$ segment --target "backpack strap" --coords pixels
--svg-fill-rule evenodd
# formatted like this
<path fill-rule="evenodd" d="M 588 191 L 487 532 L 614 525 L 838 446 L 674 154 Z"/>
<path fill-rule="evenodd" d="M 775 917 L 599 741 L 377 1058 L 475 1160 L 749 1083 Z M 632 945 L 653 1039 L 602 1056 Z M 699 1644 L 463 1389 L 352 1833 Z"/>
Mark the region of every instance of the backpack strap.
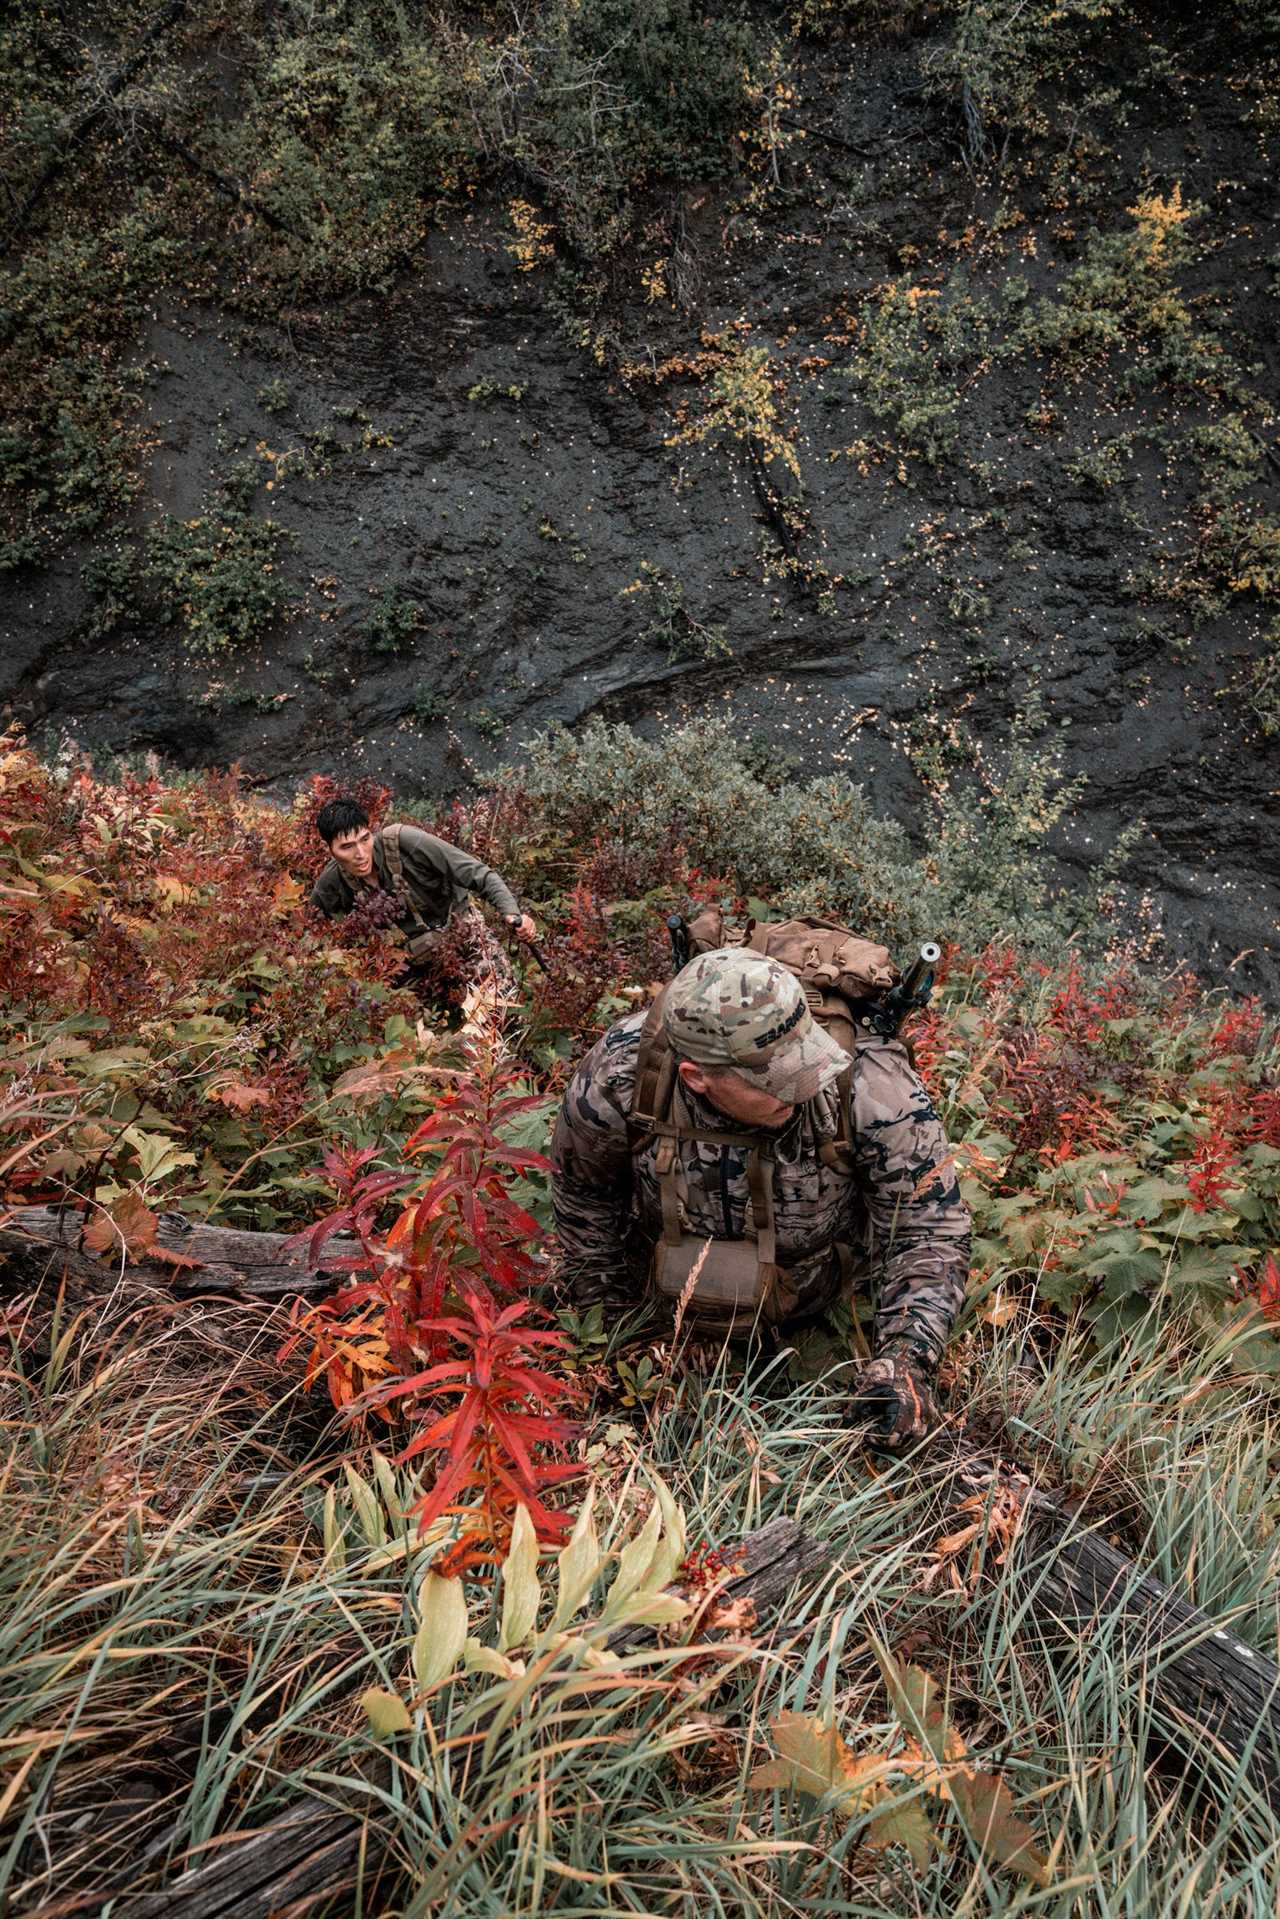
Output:
<path fill-rule="evenodd" d="M 401 825 L 397 822 L 381 829 L 380 843 L 385 856 L 388 868 L 396 889 L 401 892 L 405 891 L 402 853 L 400 846 Z"/>
<path fill-rule="evenodd" d="M 666 1040 L 662 1025 L 662 1007 L 665 989 L 650 1006 L 641 1030 L 631 1111 L 626 1125 L 632 1153 L 637 1152 L 656 1134 L 666 1130 L 673 1098 L 676 1075 L 676 1060 Z"/>
<path fill-rule="evenodd" d="M 851 1170 L 853 1162 L 852 1094 L 854 1067 L 852 1062 L 840 1075 L 836 1083 L 839 1113 L 839 1126 L 836 1136 L 818 1149 L 818 1159 L 827 1167 L 847 1173 Z"/>
<path fill-rule="evenodd" d="M 380 830 L 379 838 L 394 891 L 404 899 L 411 916 L 411 924 L 403 929 L 409 954 L 412 960 L 420 960 L 435 947 L 435 933 L 424 922 L 405 883 L 402 851 L 400 841 L 402 823 L 393 823 Z"/>
<path fill-rule="evenodd" d="M 759 1266 L 772 1269 L 776 1266 L 776 1239 L 773 1197 L 773 1156 L 767 1149 L 757 1146 L 749 1153 L 747 1174 Z"/>

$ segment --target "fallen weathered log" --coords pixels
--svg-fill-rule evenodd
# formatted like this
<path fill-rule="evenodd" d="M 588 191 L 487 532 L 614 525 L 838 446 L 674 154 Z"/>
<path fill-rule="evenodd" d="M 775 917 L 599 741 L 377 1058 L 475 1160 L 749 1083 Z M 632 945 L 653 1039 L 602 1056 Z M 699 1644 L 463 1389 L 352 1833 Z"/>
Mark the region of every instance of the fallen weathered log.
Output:
<path fill-rule="evenodd" d="M 1257 1790 L 1280 1812 L 1280 1667 L 1152 1577 L 1105 1540 L 1085 1519 L 993 1455 L 970 1448 L 953 1434 L 921 1456 L 937 1479 L 940 1518 L 963 1504 L 967 1518 L 981 1517 L 982 1503 L 1021 1515 L 1011 1563 L 1028 1602 L 1023 1631 L 1034 1631 L 1048 1647 L 1058 1641 L 1108 1640 L 1128 1672 L 1141 1675 L 1149 1698 L 1159 1710 L 1171 1749 L 1184 1731 L 1194 1734 L 1193 1758 L 1199 1758 L 1207 1735 L 1231 1761 L 1239 1762 Z M 781 1562 L 772 1575 L 785 1589 L 787 1566 Z"/>
<path fill-rule="evenodd" d="M 1183 1725 L 1213 1739 L 1234 1762 L 1244 1760 L 1246 1773 L 1260 1793 L 1280 1812 L 1280 1667 L 1141 1570 L 1094 1531 L 1058 1538 L 1056 1549 L 1023 1565 L 1020 1577 L 1032 1601 L 1032 1614 L 1047 1638 L 1064 1631 L 1073 1638 L 1106 1636 L 1117 1648 L 1128 1670 L 1141 1672 L 1150 1695 L 1171 1725 L 1170 1744 L 1176 1743 L 1172 1729 Z M 1055 1537 L 1043 1517 L 1032 1525 L 1030 1538 L 1043 1546 Z"/>
<path fill-rule="evenodd" d="M 291 1235 L 216 1227 L 193 1222 L 172 1211 L 159 1214 L 155 1245 L 170 1258 L 152 1256 L 121 1266 L 121 1256 L 94 1257 L 80 1246 L 87 1216 L 71 1209 L 24 1207 L 13 1210 L 8 1224 L 0 1230 L 0 1254 L 24 1284 L 40 1284 L 65 1274 L 78 1291 L 106 1292 L 119 1280 L 183 1296 L 195 1293 L 234 1292 L 272 1301 L 300 1294 L 315 1296 L 332 1290 L 342 1277 L 331 1266 L 311 1271 L 306 1246 Z M 356 1242 L 335 1236 L 325 1248 L 330 1263 L 354 1251 Z"/>
<path fill-rule="evenodd" d="M 119 1900 L 114 1909 L 132 1919 L 218 1919 L 235 1913 L 237 1919 L 269 1919 L 299 1901 L 325 1903 L 353 1886 L 366 1835 L 364 1824 L 347 1811 L 302 1810 L 241 1839 L 223 1837 L 207 1850 L 207 1855 L 161 1888 Z"/>

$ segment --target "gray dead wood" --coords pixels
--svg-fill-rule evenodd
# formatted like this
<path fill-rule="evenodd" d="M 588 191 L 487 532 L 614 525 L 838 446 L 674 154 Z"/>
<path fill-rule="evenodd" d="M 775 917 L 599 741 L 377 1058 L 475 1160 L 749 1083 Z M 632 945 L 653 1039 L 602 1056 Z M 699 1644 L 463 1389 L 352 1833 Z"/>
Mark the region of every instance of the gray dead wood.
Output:
<path fill-rule="evenodd" d="M 270 1919 L 297 1901 L 330 1898 L 353 1886 L 364 1833 L 363 1824 L 348 1812 L 324 1810 L 293 1814 L 244 1839 L 226 1838 L 204 1849 L 204 1857 L 159 1889 L 118 1900 L 114 1909 L 129 1919 L 224 1919 Z"/>
<path fill-rule="evenodd" d="M 1033 1520 L 1028 1539 L 1035 1556 L 1024 1552 L 1019 1575 L 1040 1631 L 1050 1646 L 1055 1638 L 1108 1640 L 1129 1677 L 1139 1674 L 1169 1727 L 1170 1746 L 1179 1745 L 1178 1728 L 1209 1734 L 1233 1761 L 1246 1760 L 1245 1771 L 1259 1793 L 1280 1812 L 1280 1667 L 1139 1568 L 1094 1531 L 1069 1533 L 1073 1523 L 1061 1516 L 1053 1526 L 1042 1514 Z"/>
<path fill-rule="evenodd" d="M 1088 1640 L 1109 1643 L 1128 1678 L 1141 1676 L 1171 1749 L 1183 1750 L 1202 1774 L 1205 1734 L 1244 1771 L 1256 1790 L 1280 1812 L 1280 1667 L 1137 1566 L 1083 1519 L 998 1458 L 953 1438 L 921 1455 L 922 1470 L 937 1485 L 937 1518 L 944 1519 L 962 1503 L 1008 1494 L 1023 1514 L 1012 1563 L 1028 1604 L 1021 1631 L 1035 1632 L 1049 1651 Z M 768 1571 L 772 1590 L 785 1593 L 790 1578 L 814 1569 L 813 1545 L 797 1532 L 797 1548 L 776 1558 Z M 981 1518 L 981 1508 L 966 1503 L 965 1518 Z"/>
<path fill-rule="evenodd" d="M 269 1300 L 331 1292 L 343 1276 L 326 1267 L 310 1270 L 306 1245 L 285 1234 L 221 1228 L 191 1222 L 175 1212 L 160 1213 L 156 1244 L 194 1264 L 177 1266 L 152 1258 L 121 1267 L 121 1249 L 114 1257 L 96 1258 L 80 1248 L 87 1216 L 67 1209 L 27 1207 L 14 1209 L 7 1225 L 0 1230 L 0 1254 L 22 1285 L 56 1284 L 64 1272 L 74 1290 L 92 1295 L 108 1292 L 123 1277 L 124 1284 L 185 1296 L 213 1292 L 232 1292 Z M 329 1262 L 356 1251 L 356 1242 L 335 1236 L 324 1248 Z"/>
<path fill-rule="evenodd" d="M 1175 1747 L 1181 1731 L 1196 1731 L 1191 1757 L 1206 1734 L 1245 1769 L 1256 1789 L 1280 1811 L 1280 1667 L 1140 1568 L 1101 1535 L 1100 1525 L 1033 1486 L 1026 1477 L 990 1454 L 968 1450 L 961 1438 L 954 1456 L 936 1461 L 949 1502 L 1008 1493 L 1023 1512 L 1015 1571 L 1028 1601 L 1028 1618 L 1048 1646 L 1082 1640 L 1110 1644 L 1127 1677 L 1141 1677 Z"/>

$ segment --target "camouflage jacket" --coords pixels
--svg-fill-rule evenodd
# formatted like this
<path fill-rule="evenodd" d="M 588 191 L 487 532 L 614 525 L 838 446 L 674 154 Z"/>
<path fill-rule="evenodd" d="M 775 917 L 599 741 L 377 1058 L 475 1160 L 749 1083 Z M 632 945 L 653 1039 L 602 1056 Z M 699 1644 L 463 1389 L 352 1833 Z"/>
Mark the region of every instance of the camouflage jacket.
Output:
<path fill-rule="evenodd" d="M 399 842 L 408 906 L 398 925 L 407 935 L 422 925 L 433 929 L 445 926 L 455 908 L 471 894 L 479 895 L 505 917 L 519 913 L 518 904 L 499 874 L 475 856 L 408 823 L 401 828 Z M 356 891 L 336 860 L 329 861 L 311 890 L 310 903 L 331 918 L 345 916 L 355 904 Z M 380 830 L 374 837 L 374 863 L 377 883 L 389 892 L 393 890 Z"/>
<path fill-rule="evenodd" d="M 876 1294 L 876 1346 L 904 1337 L 932 1363 L 940 1357 L 965 1296 L 971 1228 L 938 1117 L 900 1042 L 874 1041 L 859 1045 L 852 1085 L 853 1154 L 848 1170 L 823 1164 L 817 1150 L 839 1134 L 839 1090 L 833 1085 L 797 1111 L 784 1128 L 767 1135 L 773 1154 L 777 1258 L 798 1287 L 802 1314 L 827 1304 L 840 1277 L 836 1246 L 848 1246 Z M 585 1058 L 566 1091 L 552 1145 L 554 1210 L 565 1278 L 578 1305 L 635 1303 L 644 1291 L 650 1255 L 662 1227 L 652 1142 L 632 1151 L 628 1130 L 643 1012 L 614 1025 Z M 746 1148 L 681 1141 L 681 1212 L 688 1232 L 719 1238 L 751 1236 Z M 715 1108 L 677 1084 L 671 1118 L 682 1126 L 710 1130 L 727 1126 Z"/>

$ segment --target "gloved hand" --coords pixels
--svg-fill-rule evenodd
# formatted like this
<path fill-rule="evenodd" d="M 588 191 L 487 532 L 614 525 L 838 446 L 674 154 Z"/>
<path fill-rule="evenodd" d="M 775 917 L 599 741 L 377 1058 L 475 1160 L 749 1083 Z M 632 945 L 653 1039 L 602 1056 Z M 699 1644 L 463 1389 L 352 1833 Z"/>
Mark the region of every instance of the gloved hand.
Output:
<path fill-rule="evenodd" d="M 902 1451 L 935 1429 L 942 1422 L 932 1394 L 932 1368 L 906 1343 L 891 1344 L 864 1367 L 851 1402 L 852 1419 L 872 1422 L 872 1437 L 879 1446 L 890 1451 Z"/>

